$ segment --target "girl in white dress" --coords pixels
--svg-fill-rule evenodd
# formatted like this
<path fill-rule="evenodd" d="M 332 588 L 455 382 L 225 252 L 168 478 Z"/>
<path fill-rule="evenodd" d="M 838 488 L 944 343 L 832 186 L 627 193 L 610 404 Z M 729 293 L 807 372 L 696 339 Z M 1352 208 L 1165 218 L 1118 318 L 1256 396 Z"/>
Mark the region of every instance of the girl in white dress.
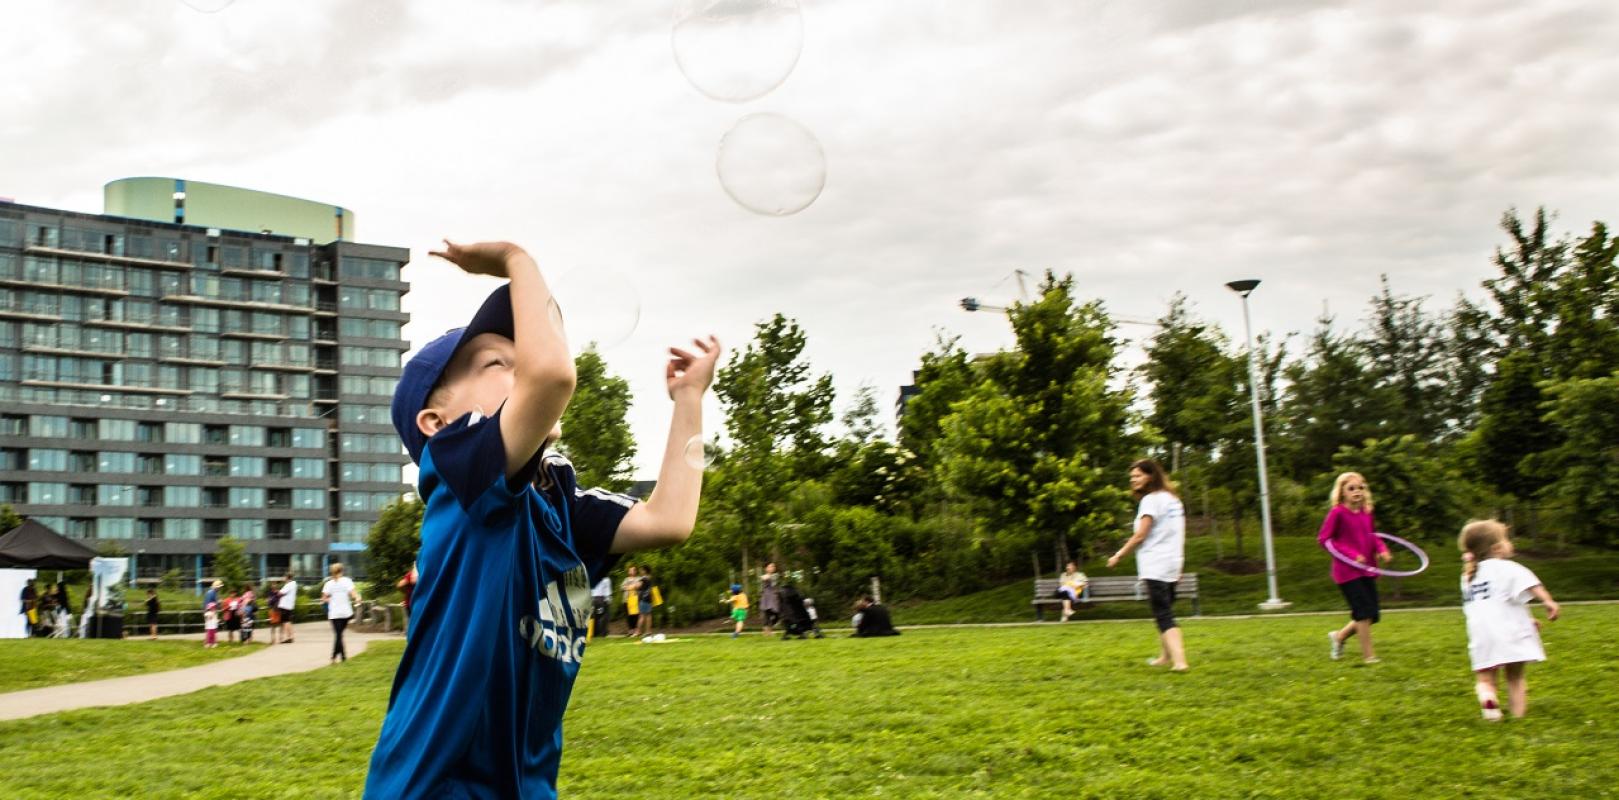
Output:
<path fill-rule="evenodd" d="M 1504 670 L 1508 685 L 1510 710 L 1514 718 L 1525 716 L 1527 706 L 1526 663 L 1546 660 L 1539 634 L 1539 624 L 1526 607 L 1532 596 L 1545 606 L 1548 620 L 1558 619 L 1559 607 L 1531 570 L 1511 560 L 1514 550 L 1506 525 L 1494 520 L 1472 521 L 1462 529 L 1458 542 L 1464 564 L 1461 585 L 1468 634 L 1471 665 L 1476 679 L 1475 687 L 1484 720 L 1499 721 L 1502 717 L 1497 694 L 1497 670 Z"/>

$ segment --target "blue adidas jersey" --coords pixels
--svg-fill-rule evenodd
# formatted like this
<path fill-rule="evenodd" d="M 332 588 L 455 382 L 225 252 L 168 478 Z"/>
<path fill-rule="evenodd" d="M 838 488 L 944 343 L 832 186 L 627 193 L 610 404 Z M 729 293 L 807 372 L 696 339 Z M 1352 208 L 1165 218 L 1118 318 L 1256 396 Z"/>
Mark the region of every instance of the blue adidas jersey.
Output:
<path fill-rule="evenodd" d="M 578 489 L 572 465 L 558 455 L 537 456 L 521 473 L 508 480 L 498 414 L 487 419 L 466 416 L 429 439 L 420 461 L 420 493 L 426 500 L 409 639 L 395 677 L 389 705 L 370 764 L 364 796 L 372 798 L 554 798 L 562 745 L 561 722 L 583 656 L 591 602 L 589 589 L 617 560 L 608 551 L 620 521 L 634 501 L 625 496 Z M 544 491 L 529 485 L 539 468 L 550 478 Z"/>

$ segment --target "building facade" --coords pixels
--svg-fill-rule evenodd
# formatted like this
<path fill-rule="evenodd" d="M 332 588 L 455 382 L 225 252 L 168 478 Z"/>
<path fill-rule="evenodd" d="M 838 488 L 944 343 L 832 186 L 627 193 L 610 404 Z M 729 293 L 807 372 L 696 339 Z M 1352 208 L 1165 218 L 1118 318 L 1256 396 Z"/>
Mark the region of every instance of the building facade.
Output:
<path fill-rule="evenodd" d="M 388 409 L 407 343 L 402 338 L 405 249 L 276 233 L 248 232 L 124 216 L 97 215 L 0 202 L 0 501 L 67 536 L 98 544 L 113 541 L 134 557 L 137 577 L 148 580 L 177 569 L 187 582 L 212 575 L 211 555 L 225 535 L 243 541 L 260 575 L 320 576 L 331 559 L 364 567 L 364 541 L 381 508 L 409 489 L 402 481 L 403 454 Z"/>

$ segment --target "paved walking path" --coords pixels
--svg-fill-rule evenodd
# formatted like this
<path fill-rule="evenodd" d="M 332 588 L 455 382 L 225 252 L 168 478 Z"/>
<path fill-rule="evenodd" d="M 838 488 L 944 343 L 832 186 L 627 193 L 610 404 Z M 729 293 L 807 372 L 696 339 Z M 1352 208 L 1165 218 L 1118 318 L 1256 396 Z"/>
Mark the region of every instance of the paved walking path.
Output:
<path fill-rule="evenodd" d="M 194 667 L 79 683 L 51 686 L 0 694 L 0 720 L 20 719 L 37 715 L 93 707 L 128 705 L 264 677 L 307 671 L 329 665 L 333 636 L 330 625 L 325 622 L 296 623 L 294 643 L 269 645 L 254 653 Z M 351 629 L 344 634 L 345 649 L 349 658 L 361 654 L 372 640 L 400 638 L 395 634 L 362 634 Z M 269 642 L 268 625 L 255 630 L 255 640 Z M 201 634 L 191 634 L 180 638 L 195 640 L 201 647 Z"/>

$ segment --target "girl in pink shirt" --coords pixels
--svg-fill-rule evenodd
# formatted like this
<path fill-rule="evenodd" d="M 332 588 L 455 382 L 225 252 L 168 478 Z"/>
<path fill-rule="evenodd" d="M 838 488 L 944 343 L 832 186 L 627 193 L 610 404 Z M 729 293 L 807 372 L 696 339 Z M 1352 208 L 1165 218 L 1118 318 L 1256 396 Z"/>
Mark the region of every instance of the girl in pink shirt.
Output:
<path fill-rule="evenodd" d="M 1329 631 L 1332 659 L 1339 660 L 1348 637 L 1359 635 L 1364 664 L 1379 662 L 1373 648 L 1371 626 L 1381 619 L 1375 572 L 1370 570 L 1373 559 L 1386 564 L 1390 559 L 1389 551 L 1375 532 L 1372 498 L 1365 480 L 1359 473 L 1347 472 L 1338 476 L 1330 495 L 1330 510 L 1320 529 L 1317 541 L 1325 548 L 1329 543 L 1336 552 L 1365 567 L 1358 567 L 1335 558 L 1332 562 L 1332 577 L 1339 587 L 1350 607 L 1352 620 L 1342 628 Z"/>

